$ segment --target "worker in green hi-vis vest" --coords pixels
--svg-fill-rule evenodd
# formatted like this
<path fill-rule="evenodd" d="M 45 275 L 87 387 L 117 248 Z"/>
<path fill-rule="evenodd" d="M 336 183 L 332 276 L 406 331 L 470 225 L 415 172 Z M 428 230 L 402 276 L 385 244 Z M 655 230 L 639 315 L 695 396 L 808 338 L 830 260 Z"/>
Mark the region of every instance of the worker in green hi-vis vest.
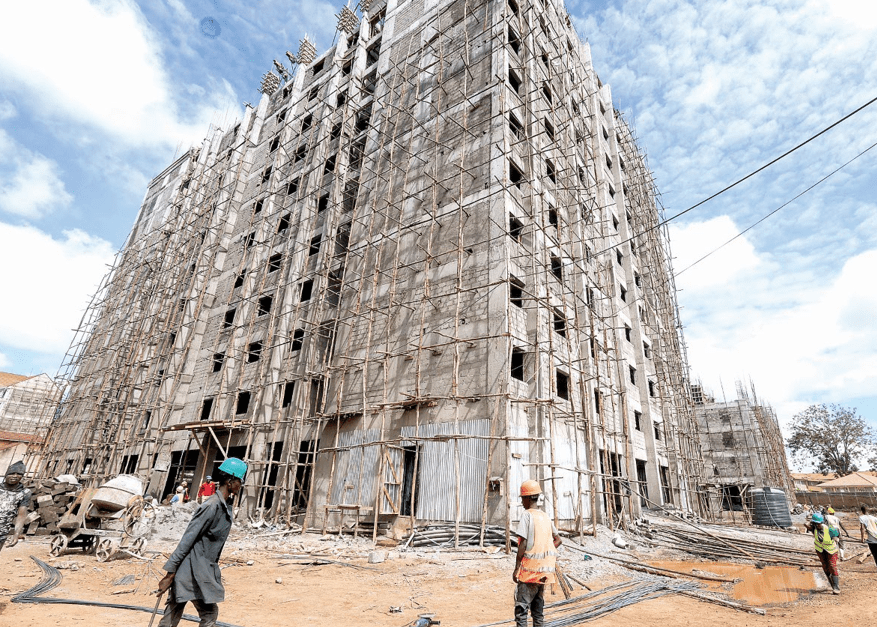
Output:
<path fill-rule="evenodd" d="M 833 594 L 839 594 L 838 554 L 839 548 L 837 539 L 840 534 L 839 530 L 826 524 L 822 515 L 814 512 L 807 526 L 807 531 L 813 533 L 816 552 L 820 560 L 823 570 L 831 585 Z"/>

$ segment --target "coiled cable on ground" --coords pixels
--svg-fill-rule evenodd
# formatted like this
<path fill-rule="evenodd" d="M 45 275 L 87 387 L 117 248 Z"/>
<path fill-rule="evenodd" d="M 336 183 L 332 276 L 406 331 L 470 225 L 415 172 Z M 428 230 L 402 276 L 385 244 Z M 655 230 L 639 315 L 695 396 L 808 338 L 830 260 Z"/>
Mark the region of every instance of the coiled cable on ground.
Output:
<path fill-rule="evenodd" d="M 61 582 L 62 576 L 58 570 L 34 556 L 29 557 L 43 570 L 43 577 L 35 586 L 11 598 L 13 603 L 24 603 L 67 604 L 146 612 L 152 614 L 154 608 L 124 604 L 49 597 L 41 596 L 57 587 Z M 184 614 L 181 619 L 196 623 L 200 622 L 200 617 Z M 216 621 L 217 627 L 241 627 L 234 624 Z M 158 609 L 156 613 L 160 615 L 164 614 L 164 609 Z"/>

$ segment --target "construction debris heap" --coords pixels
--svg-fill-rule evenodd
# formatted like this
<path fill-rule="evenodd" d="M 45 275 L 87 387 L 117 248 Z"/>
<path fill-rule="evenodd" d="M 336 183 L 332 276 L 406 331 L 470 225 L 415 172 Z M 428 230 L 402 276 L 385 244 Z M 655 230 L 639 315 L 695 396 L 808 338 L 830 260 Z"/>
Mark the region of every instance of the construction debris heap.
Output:
<path fill-rule="evenodd" d="M 186 478 L 193 491 L 226 455 L 249 462 L 242 512 L 326 529 L 360 525 L 369 533 L 393 524 L 438 521 L 508 526 L 521 514 L 514 487 L 530 476 L 543 482 L 547 510 L 560 526 L 580 531 L 636 514 L 649 502 L 696 510 L 702 461 L 685 379 L 687 370 L 666 236 L 652 175 L 628 125 L 592 67 L 589 48 L 579 40 L 561 3 L 555 0 L 488 2 L 481 0 L 375 0 L 354 14 L 340 11 L 338 44 L 320 55 L 308 39 L 263 77 L 261 101 L 231 130 L 212 129 L 201 146 L 188 151 L 152 181 L 132 231 L 83 320 L 64 367 L 65 396 L 50 431 L 39 471 L 45 476 L 69 471 L 84 479 L 136 472 L 149 478 L 148 492 L 161 499 Z"/>

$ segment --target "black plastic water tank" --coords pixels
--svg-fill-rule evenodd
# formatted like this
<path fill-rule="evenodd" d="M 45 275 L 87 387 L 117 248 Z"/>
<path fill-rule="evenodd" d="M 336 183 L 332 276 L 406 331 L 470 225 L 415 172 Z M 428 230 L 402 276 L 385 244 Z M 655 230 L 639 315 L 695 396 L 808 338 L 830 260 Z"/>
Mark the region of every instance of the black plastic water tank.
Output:
<path fill-rule="evenodd" d="M 763 487 L 751 490 L 753 503 L 753 524 L 763 526 L 792 527 L 787 497 L 784 491 L 778 488 Z"/>

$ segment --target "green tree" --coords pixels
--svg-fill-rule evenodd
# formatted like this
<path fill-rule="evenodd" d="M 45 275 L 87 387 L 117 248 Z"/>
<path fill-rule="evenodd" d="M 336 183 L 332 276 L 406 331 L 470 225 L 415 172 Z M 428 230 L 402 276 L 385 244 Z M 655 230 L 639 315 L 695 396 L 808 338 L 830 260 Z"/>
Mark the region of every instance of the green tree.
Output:
<path fill-rule="evenodd" d="M 848 408 L 833 404 L 817 404 L 810 407 L 794 416 L 789 427 L 791 435 L 787 440 L 787 446 L 796 460 L 803 462 L 813 461 L 819 473 L 836 473 L 842 477 L 858 470 L 857 461 L 871 457 L 877 459 L 877 435 L 862 417 L 857 415 L 855 408 Z"/>

